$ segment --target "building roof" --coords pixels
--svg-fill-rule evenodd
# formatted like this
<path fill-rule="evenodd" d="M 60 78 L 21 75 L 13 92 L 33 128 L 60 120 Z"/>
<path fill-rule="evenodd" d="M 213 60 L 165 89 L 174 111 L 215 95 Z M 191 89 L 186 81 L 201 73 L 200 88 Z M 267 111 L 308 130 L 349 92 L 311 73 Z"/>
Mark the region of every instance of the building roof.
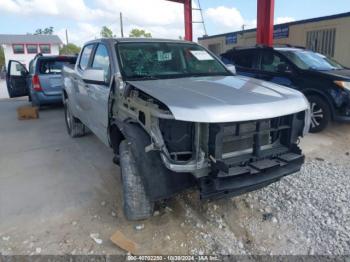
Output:
<path fill-rule="evenodd" d="M 291 22 L 280 24 L 273 26 L 276 28 L 285 26 L 289 26 L 302 24 L 318 22 L 327 20 L 331 20 L 336 19 L 350 17 L 350 12 L 345 12 L 347 13 L 342 13 L 334 15 L 319 17 L 315 18 L 307 19 Z M 253 28 L 253 29 L 244 30 L 232 32 L 227 33 L 208 36 L 199 37 L 198 40 L 202 40 L 220 37 L 226 37 L 227 35 L 234 34 L 239 33 L 237 34 L 244 33 L 255 32 L 257 28 Z"/>
<path fill-rule="evenodd" d="M 57 44 L 63 44 L 63 43 L 60 38 L 56 35 L 37 35 L 27 34 L 23 35 L 15 34 L 0 34 L 0 44 L 6 44 L 25 43 L 29 43 L 29 44 L 33 43 L 39 44 L 37 43 Z"/>

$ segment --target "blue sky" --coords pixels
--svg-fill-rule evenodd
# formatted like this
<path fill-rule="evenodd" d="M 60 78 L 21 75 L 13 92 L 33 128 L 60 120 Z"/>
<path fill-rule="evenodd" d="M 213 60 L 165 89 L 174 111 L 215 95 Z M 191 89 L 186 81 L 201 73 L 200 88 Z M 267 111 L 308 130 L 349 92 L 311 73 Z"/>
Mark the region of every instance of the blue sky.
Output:
<path fill-rule="evenodd" d="M 68 29 L 70 41 L 80 44 L 92 38 L 98 37 L 101 26 L 108 25 L 119 37 L 119 12 L 123 11 L 124 17 L 125 31 L 129 32 L 133 27 L 142 28 L 151 32 L 154 36 L 176 38 L 183 35 L 183 13 L 181 5 L 160 0 L 0 0 L 0 33 L 32 33 L 38 28 L 53 26 L 60 37 L 64 39 L 64 30 Z M 256 0 L 201 0 L 202 6 L 209 35 L 239 30 L 243 24 L 248 28 L 256 26 Z M 330 1 L 322 0 L 275 0 L 275 22 L 286 22 L 346 12 L 350 12 L 350 0 L 334 0 Z M 195 36 L 200 36 L 204 33 L 201 25 L 195 25 Z M 198 12 L 193 15 L 198 20 Z M 195 4 L 198 0 L 193 0 Z"/>

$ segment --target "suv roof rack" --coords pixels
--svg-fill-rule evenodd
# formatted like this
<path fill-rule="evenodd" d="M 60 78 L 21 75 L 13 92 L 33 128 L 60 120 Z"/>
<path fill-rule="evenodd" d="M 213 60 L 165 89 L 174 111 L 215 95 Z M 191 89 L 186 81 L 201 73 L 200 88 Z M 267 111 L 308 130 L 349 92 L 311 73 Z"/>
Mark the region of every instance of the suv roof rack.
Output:
<path fill-rule="evenodd" d="M 258 49 L 266 49 L 281 48 L 285 47 L 286 48 L 295 48 L 299 49 L 308 50 L 306 47 L 302 46 L 287 44 L 277 44 L 273 46 L 273 47 L 261 44 L 255 44 L 257 45 L 240 46 L 236 46 L 228 50 L 225 51 L 227 52 L 237 50 L 241 50 Z"/>
<path fill-rule="evenodd" d="M 302 46 L 287 44 L 277 44 L 273 46 L 276 47 L 284 47 L 295 48 L 302 49 L 306 49 L 306 47 Z"/>
<path fill-rule="evenodd" d="M 233 47 L 233 50 L 237 50 L 248 49 L 263 48 L 272 48 L 272 47 L 265 45 L 259 44 L 255 44 L 257 45 L 243 46 L 239 46 Z"/>

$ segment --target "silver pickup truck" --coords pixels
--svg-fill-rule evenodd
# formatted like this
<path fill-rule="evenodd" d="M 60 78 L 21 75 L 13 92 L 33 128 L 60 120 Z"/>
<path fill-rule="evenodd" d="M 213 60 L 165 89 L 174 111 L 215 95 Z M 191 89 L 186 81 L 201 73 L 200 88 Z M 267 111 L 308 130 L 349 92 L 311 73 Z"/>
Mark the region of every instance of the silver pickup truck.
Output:
<path fill-rule="evenodd" d="M 297 91 L 270 83 L 235 75 L 231 67 L 227 67 L 208 50 L 192 42 L 154 39 L 129 39 L 102 39 L 89 42 L 84 46 L 74 68 L 66 65 L 63 70 L 63 93 L 67 130 L 71 137 L 83 136 L 90 130 L 114 151 L 114 162 L 120 165 L 123 186 L 124 212 L 127 218 L 131 220 L 144 219 L 152 215 L 155 202 L 166 199 L 188 188 L 195 187 L 199 189 L 199 194 L 202 199 L 215 199 L 223 197 L 231 197 L 261 188 L 299 171 L 304 161 L 304 157 L 298 145 L 300 139 L 308 130 L 310 122 L 310 114 L 309 105 L 305 97 Z"/>

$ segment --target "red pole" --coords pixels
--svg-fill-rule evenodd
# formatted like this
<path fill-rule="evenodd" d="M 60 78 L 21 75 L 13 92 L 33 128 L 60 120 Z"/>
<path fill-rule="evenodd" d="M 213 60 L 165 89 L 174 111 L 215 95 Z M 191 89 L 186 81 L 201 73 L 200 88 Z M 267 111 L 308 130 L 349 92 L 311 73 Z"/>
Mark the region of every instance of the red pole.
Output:
<path fill-rule="evenodd" d="M 185 40 L 189 41 L 193 41 L 193 31 L 192 14 L 192 0 L 185 0 L 184 5 L 185 26 Z"/>
<path fill-rule="evenodd" d="M 258 7 L 257 8 L 257 44 L 265 45 L 269 46 L 273 46 L 274 42 L 273 43 L 274 21 L 274 0 L 257 0 Z"/>
<path fill-rule="evenodd" d="M 185 28 L 185 40 L 189 41 L 193 41 L 193 30 L 192 11 L 192 0 L 167 0 L 169 1 L 176 2 L 184 4 L 184 10 Z"/>

